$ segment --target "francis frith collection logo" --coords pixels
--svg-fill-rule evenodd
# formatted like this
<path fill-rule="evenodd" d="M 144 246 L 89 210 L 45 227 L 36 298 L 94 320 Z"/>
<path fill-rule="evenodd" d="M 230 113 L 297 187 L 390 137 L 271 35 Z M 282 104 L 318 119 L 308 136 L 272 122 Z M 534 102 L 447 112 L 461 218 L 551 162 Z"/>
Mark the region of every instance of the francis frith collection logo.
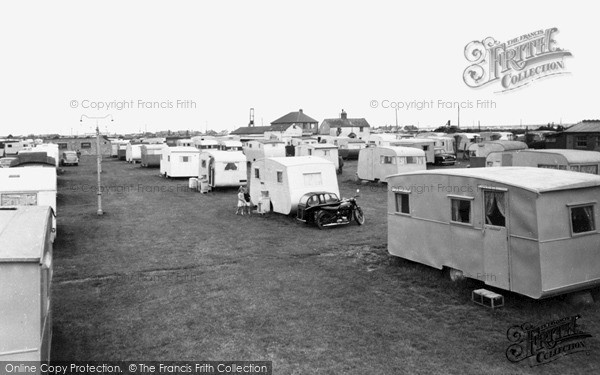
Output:
<path fill-rule="evenodd" d="M 507 331 L 507 338 L 512 344 L 506 349 L 506 356 L 510 362 L 518 362 L 529 358 L 529 362 L 530 366 L 535 366 L 550 362 L 566 355 L 589 350 L 584 339 L 591 337 L 589 333 L 583 332 L 577 324 L 577 320 L 581 318 L 580 314 L 545 323 L 537 327 L 530 323 L 526 323 L 510 327 Z"/>
<path fill-rule="evenodd" d="M 465 48 L 464 52 L 466 59 L 472 64 L 464 70 L 463 77 L 465 84 L 473 88 L 479 88 L 495 82 L 499 83 L 502 89 L 497 92 L 503 92 L 522 87 L 542 78 L 568 73 L 565 69 L 564 57 L 572 56 L 569 51 L 559 48 L 555 39 L 558 29 L 553 27 L 544 30 L 542 29 L 514 38 L 502 43 L 491 37 L 486 38 L 480 41 L 471 41 Z"/>

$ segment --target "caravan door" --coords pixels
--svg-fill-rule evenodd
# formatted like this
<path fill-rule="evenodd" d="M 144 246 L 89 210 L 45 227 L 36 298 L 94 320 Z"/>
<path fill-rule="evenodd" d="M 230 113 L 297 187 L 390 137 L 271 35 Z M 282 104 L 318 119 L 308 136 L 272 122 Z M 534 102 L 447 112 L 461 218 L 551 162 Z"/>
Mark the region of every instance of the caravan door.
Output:
<path fill-rule="evenodd" d="M 510 290 L 509 256 L 508 231 L 508 220 L 509 216 L 508 207 L 508 192 L 504 189 L 483 189 L 483 216 L 484 220 L 483 227 L 484 274 L 475 276 L 487 284 L 507 290 Z"/>

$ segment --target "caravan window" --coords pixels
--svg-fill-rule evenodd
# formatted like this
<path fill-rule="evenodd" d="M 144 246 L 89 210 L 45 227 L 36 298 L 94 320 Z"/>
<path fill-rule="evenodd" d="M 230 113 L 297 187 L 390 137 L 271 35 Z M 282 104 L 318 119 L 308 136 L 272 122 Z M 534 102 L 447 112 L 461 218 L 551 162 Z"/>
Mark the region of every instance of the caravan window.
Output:
<path fill-rule="evenodd" d="M 180 159 L 181 162 L 189 162 L 189 157 L 187 156 L 181 156 Z"/>
<path fill-rule="evenodd" d="M 312 149 L 308 149 L 308 154 L 309 156 L 312 155 Z"/>
<path fill-rule="evenodd" d="M 451 199 L 451 221 L 454 222 L 470 224 L 471 222 L 471 201 L 462 199 Z"/>
<path fill-rule="evenodd" d="M 396 164 L 396 158 L 392 156 L 382 156 L 384 155 L 380 156 L 380 163 L 383 164 Z"/>
<path fill-rule="evenodd" d="M 485 213 L 485 224 L 490 225 L 504 227 L 506 226 L 506 216 L 505 218 L 506 206 L 505 193 L 496 191 L 484 191 Z"/>
<path fill-rule="evenodd" d="M 425 145 L 423 146 L 422 147 L 423 151 L 428 151 L 428 147 L 430 146 Z"/>
<path fill-rule="evenodd" d="M 542 164 L 538 164 L 538 168 L 556 169 L 562 170 L 566 170 L 566 166 L 564 165 L 556 165 Z"/>
<path fill-rule="evenodd" d="M 277 181 L 278 183 L 282 183 L 283 181 L 283 173 L 284 172 L 280 171 L 275 172 L 277 173 Z"/>
<path fill-rule="evenodd" d="M 84 148 L 91 148 L 91 143 L 89 142 L 82 142 L 81 145 L 82 150 Z"/>
<path fill-rule="evenodd" d="M 58 143 L 58 148 L 61 149 L 66 149 L 68 148 L 68 144 L 66 143 Z M 7 147 L 12 147 L 11 145 L 7 145 Z"/>
<path fill-rule="evenodd" d="M 206 160 L 202 160 L 201 165 L 202 168 L 206 168 Z"/>
<path fill-rule="evenodd" d="M 254 170 L 255 174 L 255 178 L 258 179 L 260 179 L 260 175 L 259 168 L 255 168 Z"/>
<path fill-rule="evenodd" d="M 323 184 L 322 180 L 322 176 L 320 172 L 316 172 L 318 173 L 305 173 L 303 174 L 304 180 L 304 185 L 307 186 L 319 186 Z"/>
<path fill-rule="evenodd" d="M 409 194 L 407 193 L 396 193 L 395 196 L 396 213 L 410 214 L 409 198 Z"/>
<path fill-rule="evenodd" d="M 406 159 L 406 163 L 409 164 L 424 164 L 424 157 L 412 156 L 407 156 Z"/>
<path fill-rule="evenodd" d="M 571 167 L 570 165 L 570 170 L 573 171 L 579 172 L 579 166 L 577 165 L 572 165 Z"/>
<path fill-rule="evenodd" d="M 580 172 L 585 173 L 594 174 L 598 174 L 598 166 L 596 165 L 581 165 L 580 170 Z"/>
<path fill-rule="evenodd" d="M 226 163 L 224 170 L 237 170 L 237 166 L 236 163 L 229 162 L 231 163 Z"/>
<path fill-rule="evenodd" d="M 590 232 L 595 232 L 594 209 L 593 205 L 585 205 L 583 206 L 577 206 L 569 208 L 571 212 L 571 217 L 572 233 L 575 234 Z"/>

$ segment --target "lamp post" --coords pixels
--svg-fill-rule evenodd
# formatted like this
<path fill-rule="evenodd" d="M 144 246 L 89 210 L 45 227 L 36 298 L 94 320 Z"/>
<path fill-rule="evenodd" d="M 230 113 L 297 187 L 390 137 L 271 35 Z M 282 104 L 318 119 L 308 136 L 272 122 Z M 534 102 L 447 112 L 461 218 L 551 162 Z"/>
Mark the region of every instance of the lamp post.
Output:
<path fill-rule="evenodd" d="M 91 120 L 96 120 L 96 142 L 97 172 L 97 202 L 98 204 L 97 215 L 103 215 L 102 205 L 101 174 L 101 157 L 100 141 L 99 120 L 103 120 L 108 118 L 112 121 L 114 121 L 111 114 L 101 117 L 91 117 L 83 114 L 80 118 L 80 122 L 83 122 L 84 118 Z"/>

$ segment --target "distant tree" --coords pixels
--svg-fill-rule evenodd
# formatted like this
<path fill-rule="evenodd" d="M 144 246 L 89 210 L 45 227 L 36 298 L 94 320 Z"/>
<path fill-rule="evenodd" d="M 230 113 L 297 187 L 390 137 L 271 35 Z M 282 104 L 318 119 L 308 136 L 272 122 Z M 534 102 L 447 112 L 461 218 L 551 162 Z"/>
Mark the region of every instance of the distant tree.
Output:
<path fill-rule="evenodd" d="M 217 136 L 218 134 L 219 133 L 214 130 L 210 129 L 209 131 L 208 129 L 205 135 L 210 136 Z"/>

